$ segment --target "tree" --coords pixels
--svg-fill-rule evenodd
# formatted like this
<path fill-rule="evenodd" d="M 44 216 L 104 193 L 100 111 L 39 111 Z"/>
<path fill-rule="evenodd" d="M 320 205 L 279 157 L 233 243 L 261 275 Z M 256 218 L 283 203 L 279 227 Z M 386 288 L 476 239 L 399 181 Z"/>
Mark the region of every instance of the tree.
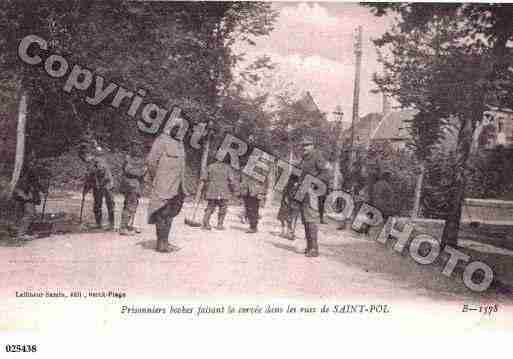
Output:
<path fill-rule="evenodd" d="M 204 120 L 216 112 L 232 81 L 232 69 L 241 58 L 241 54 L 233 54 L 232 47 L 235 41 L 253 42 L 252 38 L 270 33 L 276 15 L 270 4 L 238 2 L 189 2 L 167 3 L 119 1 L 73 0 L 62 2 L 29 0 L 25 1 L 7 0 L 0 3 L 0 43 L 5 50 L 0 55 L 0 73 L 3 81 L 15 81 L 18 85 L 19 93 L 12 97 L 26 98 L 28 145 L 44 156 L 60 155 L 78 142 L 86 128 L 91 128 L 102 142 L 117 150 L 124 148 L 131 137 L 137 135 L 134 121 L 127 121 L 127 116 L 109 107 L 108 102 L 94 107 L 83 101 L 83 94 L 67 94 L 62 91 L 62 84 L 41 73 L 40 68 L 25 66 L 17 57 L 17 47 L 20 39 L 29 34 L 36 34 L 48 40 L 52 52 L 62 54 L 69 62 L 86 66 L 105 78 L 133 91 L 144 89 L 148 93 L 144 100 L 166 106 L 178 105 L 192 118 Z"/>
<path fill-rule="evenodd" d="M 390 11 L 400 14 L 400 19 L 396 27 L 376 42 L 377 47 L 388 47 L 392 52 L 391 60 L 384 60 L 388 76 L 377 81 L 383 90 L 396 98 L 403 106 L 416 108 L 421 112 L 414 120 L 414 131 L 418 145 L 424 142 L 433 143 L 439 141 L 444 132 L 443 128 L 450 124 L 457 128 L 456 156 L 450 182 L 454 184 L 454 191 L 449 191 L 446 201 L 453 204 L 447 214 L 442 243 L 456 246 L 467 175 L 468 163 L 474 130 L 490 101 L 497 101 L 504 106 L 508 101 L 504 95 L 512 87 L 511 74 L 508 68 L 508 61 L 511 57 L 511 49 L 506 46 L 513 35 L 513 25 L 510 20 L 513 14 L 513 7 L 508 5 L 468 4 L 402 4 L 368 4 L 378 17 Z M 421 158 L 430 153 L 419 153 Z"/>

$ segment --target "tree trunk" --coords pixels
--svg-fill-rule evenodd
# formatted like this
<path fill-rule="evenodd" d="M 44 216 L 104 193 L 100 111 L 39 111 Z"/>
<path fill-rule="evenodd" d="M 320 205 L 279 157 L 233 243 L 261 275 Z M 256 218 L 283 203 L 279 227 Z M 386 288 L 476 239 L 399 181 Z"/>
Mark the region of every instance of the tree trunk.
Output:
<path fill-rule="evenodd" d="M 425 163 L 424 160 L 421 164 L 420 171 L 421 171 L 417 179 L 414 198 L 414 205 L 412 213 L 412 218 L 415 218 L 414 219 L 419 217 L 420 209 L 420 205 L 422 189 L 425 173 Z"/>
<path fill-rule="evenodd" d="M 451 210 L 446 220 L 441 242 L 443 246 L 448 245 L 457 246 L 459 229 L 461 218 L 463 201 L 464 199 L 466 183 L 466 175 L 471 148 L 473 134 L 475 126 L 472 125 L 473 121 L 470 119 L 466 119 L 459 132 L 456 155 L 457 156 L 454 177 L 455 194 L 450 198 L 446 199 L 452 202 Z"/>
<path fill-rule="evenodd" d="M 263 208 L 269 207 L 269 203 L 271 203 L 274 197 L 274 186 L 277 175 L 277 166 L 275 162 L 270 165 L 270 169 L 268 177 L 268 181 L 266 191 L 266 200 Z"/>
<path fill-rule="evenodd" d="M 28 95 L 24 90 L 21 94 L 18 110 L 17 138 L 16 143 L 16 149 L 15 162 L 9 190 L 9 198 L 12 194 L 20 176 L 23 167 L 25 148 L 25 134 L 26 126 Z"/>

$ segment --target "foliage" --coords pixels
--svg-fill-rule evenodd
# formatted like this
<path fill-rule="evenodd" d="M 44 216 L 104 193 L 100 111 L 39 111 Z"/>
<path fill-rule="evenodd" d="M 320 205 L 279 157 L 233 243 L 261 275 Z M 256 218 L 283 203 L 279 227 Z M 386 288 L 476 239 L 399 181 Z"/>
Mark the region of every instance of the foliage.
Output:
<path fill-rule="evenodd" d="M 377 180 L 382 173 L 387 172 L 391 174 L 390 184 L 395 193 L 396 197 L 397 203 L 389 204 L 401 215 L 409 215 L 412 208 L 415 188 L 416 179 L 418 174 L 414 169 L 418 166 L 418 161 L 412 152 L 405 149 L 395 149 L 390 143 L 384 142 L 382 143 L 375 143 L 370 146 L 369 149 L 359 155 L 366 167 L 367 174 L 370 179 L 371 184 Z"/>
<path fill-rule="evenodd" d="M 469 179 L 467 191 L 467 195 L 472 198 L 491 198 L 509 200 L 513 200 L 513 185 L 511 181 L 513 174 L 512 150 L 500 146 L 493 150 L 482 151 L 474 155 L 470 160 Z"/>
<path fill-rule="evenodd" d="M 277 110 L 272 113 L 273 119 L 270 134 L 272 142 L 276 148 L 275 152 L 280 154 L 286 158 L 290 149 L 288 144 L 292 144 L 292 151 L 296 153 L 297 158 L 301 152 L 300 141 L 304 135 L 312 136 L 318 147 L 328 159 L 333 160 L 333 147 L 335 143 L 335 136 L 336 132 L 332 130 L 332 125 L 326 120 L 326 114 L 322 113 L 316 108 L 311 108 L 302 98 L 298 100 L 291 97 L 286 94 L 281 94 L 278 98 Z"/>
<path fill-rule="evenodd" d="M 391 10 L 400 15 L 397 26 L 376 41 L 376 46 L 390 50 L 391 58 L 383 60 L 387 75 L 376 79 L 382 90 L 395 97 L 404 107 L 412 107 L 420 111 L 413 121 L 413 135 L 420 160 L 430 160 L 432 146 L 438 142 L 446 128 L 453 120 L 458 129 L 457 148 L 451 166 L 439 168 L 437 163 L 430 169 L 447 178 L 440 178 L 439 191 L 431 192 L 434 197 L 444 197 L 448 206 L 447 224 L 444 230 L 443 243 L 456 243 L 467 178 L 472 137 L 478 122 L 482 119 L 486 104 L 497 101 L 501 106 L 506 101 L 504 95 L 513 84 L 508 66 L 511 50 L 506 44 L 513 35 L 513 25 L 510 20 L 513 13 L 513 6 L 478 4 L 430 4 L 403 3 L 399 4 L 369 4 L 376 15 L 380 16 Z M 427 178 L 434 178 L 433 174 L 428 174 Z M 452 186 L 449 191 L 445 186 Z"/>
<path fill-rule="evenodd" d="M 253 43 L 254 37 L 269 34 L 276 14 L 267 3 L 225 2 L 180 2 L 176 3 L 73 0 L 64 2 L 50 1 L 21 1 L 7 0 L 0 3 L 0 42 L 4 50 L 0 56 L 0 67 L 3 78 L 21 83 L 21 90 L 29 92 L 29 133 L 32 139 L 28 144 L 47 156 L 54 156 L 64 152 L 77 142 L 86 129 L 91 128 L 111 149 L 122 149 L 136 133 L 135 124 L 119 111 L 110 110 L 107 99 L 104 104 L 93 107 L 83 101 L 83 94 L 65 94 L 61 89 L 62 83 L 42 74 L 41 69 L 23 65 L 17 58 L 16 48 L 20 39 L 28 34 L 36 34 L 50 41 L 52 52 L 63 54 L 70 63 L 77 63 L 93 70 L 104 78 L 132 91 L 143 89 L 147 91 L 145 102 L 153 102 L 166 106 L 178 105 L 194 119 L 204 120 L 217 111 L 221 97 L 228 96 L 227 91 L 233 79 L 232 69 L 241 56 L 233 53 L 232 46 L 236 40 Z"/>

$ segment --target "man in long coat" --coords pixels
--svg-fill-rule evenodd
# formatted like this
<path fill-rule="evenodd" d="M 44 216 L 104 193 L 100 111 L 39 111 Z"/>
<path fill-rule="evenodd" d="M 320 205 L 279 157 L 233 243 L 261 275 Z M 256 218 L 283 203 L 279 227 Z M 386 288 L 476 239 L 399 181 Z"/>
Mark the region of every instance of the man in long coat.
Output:
<path fill-rule="evenodd" d="M 154 142 L 146 160 L 147 174 L 152 183 L 152 191 L 148 211 L 148 223 L 156 225 L 157 246 L 156 251 L 166 253 L 178 250 L 178 247 L 171 246 L 168 239 L 172 224 L 173 219 L 179 214 L 182 208 L 184 200 L 188 192 L 185 180 L 185 152 L 183 143 L 171 137 L 169 133 L 163 132 Z"/>
<path fill-rule="evenodd" d="M 303 151 L 301 183 L 308 174 L 320 179 L 326 178 L 328 169 L 326 160 L 323 157 L 320 151 L 316 150 L 314 145 L 313 138 L 306 135 L 302 141 Z M 318 257 L 318 228 L 317 223 L 318 221 L 314 210 L 311 206 L 309 193 L 307 192 L 301 204 L 301 217 L 304 225 L 307 244 L 305 251 L 305 255 L 308 257 Z"/>

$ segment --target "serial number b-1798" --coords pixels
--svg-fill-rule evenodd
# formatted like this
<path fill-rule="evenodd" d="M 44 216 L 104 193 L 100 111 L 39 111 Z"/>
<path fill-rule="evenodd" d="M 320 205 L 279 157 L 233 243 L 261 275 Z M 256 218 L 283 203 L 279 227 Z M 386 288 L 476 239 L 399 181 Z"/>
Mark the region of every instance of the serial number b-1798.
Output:
<path fill-rule="evenodd" d="M 333 305 L 333 313 L 347 313 L 345 314 L 352 313 L 390 313 L 390 309 L 387 304 L 380 304 L 362 305 L 364 304 L 358 305 L 347 304 L 343 305 Z"/>

